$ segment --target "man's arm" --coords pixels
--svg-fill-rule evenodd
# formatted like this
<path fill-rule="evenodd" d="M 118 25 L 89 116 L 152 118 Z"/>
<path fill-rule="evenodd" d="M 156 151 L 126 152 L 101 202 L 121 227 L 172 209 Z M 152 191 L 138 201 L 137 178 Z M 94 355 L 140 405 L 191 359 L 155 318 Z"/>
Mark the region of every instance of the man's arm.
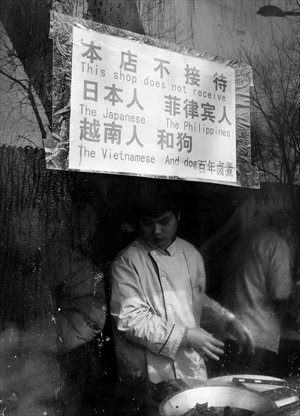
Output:
<path fill-rule="evenodd" d="M 54 316 L 57 327 L 59 348 L 63 351 L 67 351 L 78 347 L 91 340 L 101 332 L 105 324 L 107 307 L 106 304 L 106 297 L 104 283 L 104 275 L 92 264 L 84 259 L 79 258 L 77 263 L 74 258 L 74 263 L 66 280 L 59 288 L 61 298 L 57 306 L 57 310 Z"/>
<path fill-rule="evenodd" d="M 280 237 L 281 236 L 276 236 L 272 242 L 273 244 L 272 250 L 270 254 L 270 263 L 268 275 L 268 288 L 270 295 L 274 302 L 287 300 L 290 295 L 292 288 L 291 265 L 290 250 L 288 245 L 285 240 Z"/>
<path fill-rule="evenodd" d="M 147 348 L 151 352 L 164 355 L 171 358 L 174 358 L 185 334 L 185 328 L 158 315 L 152 310 L 151 310 L 147 301 L 147 296 L 141 283 L 140 278 L 135 266 L 131 260 L 124 256 L 114 261 L 111 268 L 111 294 L 110 311 L 114 322 L 117 328 L 122 334 L 133 342 Z"/>
<path fill-rule="evenodd" d="M 29 348 L 43 352 L 52 353 L 59 353 L 68 351 L 76 348 L 93 339 L 103 328 L 106 317 L 106 303 L 103 276 L 94 265 L 81 259 L 77 259 L 73 264 L 67 267 L 68 271 L 66 275 L 61 268 L 60 278 L 61 284 L 57 285 L 58 277 L 56 280 L 56 285 L 52 287 L 52 295 L 55 306 L 53 310 L 43 316 L 31 321 L 24 330 L 13 328 L 15 346 L 19 348 Z"/>
<path fill-rule="evenodd" d="M 217 302 L 208 296 L 204 293 L 202 294 L 203 308 L 203 317 L 206 323 L 206 326 L 213 325 L 217 322 L 218 327 L 223 328 L 223 336 L 232 339 L 240 344 L 252 353 L 254 350 L 254 343 L 250 332 L 242 322 L 238 320 L 234 314 L 222 306 Z"/>
<path fill-rule="evenodd" d="M 271 243 L 268 247 L 269 263 L 269 268 L 267 276 L 267 287 L 269 294 L 273 310 L 281 323 L 283 323 L 286 314 L 289 309 L 289 301 L 292 291 L 291 261 L 291 255 L 289 246 L 283 238 L 277 234 L 273 233 Z"/>

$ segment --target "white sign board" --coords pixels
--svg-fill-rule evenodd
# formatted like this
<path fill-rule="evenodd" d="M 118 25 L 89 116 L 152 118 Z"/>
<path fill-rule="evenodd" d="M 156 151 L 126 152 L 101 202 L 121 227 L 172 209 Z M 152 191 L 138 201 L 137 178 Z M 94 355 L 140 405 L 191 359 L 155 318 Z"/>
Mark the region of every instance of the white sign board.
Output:
<path fill-rule="evenodd" d="M 174 177 L 189 180 L 210 180 L 218 182 L 236 182 L 235 75 L 234 68 L 201 58 L 190 56 L 148 45 L 125 38 L 109 35 L 73 26 L 70 134 L 69 168 L 85 171 L 113 173 L 157 177 Z"/>

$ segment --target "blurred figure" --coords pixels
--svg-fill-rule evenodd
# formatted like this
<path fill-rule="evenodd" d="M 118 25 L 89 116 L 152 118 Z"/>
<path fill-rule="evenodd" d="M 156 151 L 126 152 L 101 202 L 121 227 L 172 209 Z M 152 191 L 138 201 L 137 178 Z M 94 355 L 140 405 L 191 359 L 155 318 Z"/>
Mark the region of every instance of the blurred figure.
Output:
<path fill-rule="evenodd" d="M 291 271 L 292 253 L 289 244 L 292 233 L 291 222 L 291 216 L 284 212 L 271 213 L 263 211 L 254 218 L 252 227 L 245 230 L 232 249 L 228 257 L 226 271 L 227 280 L 224 286 L 222 300 L 226 307 L 230 308 L 233 312 L 250 331 L 254 340 L 255 352 L 253 356 L 249 357 L 239 351 L 236 345 L 232 343 L 227 346 L 225 368 L 229 374 L 247 373 L 272 375 L 272 368 L 276 368 L 275 364 L 279 347 L 281 332 L 281 320 L 285 310 L 286 302 L 291 293 L 292 285 Z"/>
<path fill-rule="evenodd" d="M 106 320 L 106 304 L 103 275 L 96 266 L 80 252 L 78 243 L 72 239 L 72 217 L 78 230 L 80 223 L 70 204 L 57 202 L 55 205 L 43 208 L 33 206 L 12 212 L 7 225 L 8 232 L 6 241 L 1 240 L 1 279 L 0 310 L 2 333 L 0 340 L 1 367 L 0 372 L 0 410 L 5 414 L 16 416 L 62 415 L 67 416 L 81 415 L 81 402 L 84 397 L 84 371 L 79 375 L 83 378 L 71 380 L 67 373 L 74 373 L 74 358 L 71 362 L 73 369 L 69 365 L 69 351 L 77 351 L 100 334 Z M 77 368 L 86 368 L 86 362 L 79 363 L 77 359 Z M 82 238 L 86 238 L 87 221 L 85 223 Z"/>

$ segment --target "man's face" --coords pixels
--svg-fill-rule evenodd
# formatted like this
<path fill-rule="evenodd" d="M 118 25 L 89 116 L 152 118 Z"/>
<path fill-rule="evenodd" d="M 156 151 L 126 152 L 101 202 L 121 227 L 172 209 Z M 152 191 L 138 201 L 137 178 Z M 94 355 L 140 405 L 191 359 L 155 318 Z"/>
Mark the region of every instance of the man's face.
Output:
<path fill-rule="evenodd" d="M 179 218 L 172 211 L 168 211 L 156 217 L 142 216 L 140 219 L 140 227 L 143 237 L 160 248 L 164 250 L 172 243 L 175 237 L 177 230 Z"/>

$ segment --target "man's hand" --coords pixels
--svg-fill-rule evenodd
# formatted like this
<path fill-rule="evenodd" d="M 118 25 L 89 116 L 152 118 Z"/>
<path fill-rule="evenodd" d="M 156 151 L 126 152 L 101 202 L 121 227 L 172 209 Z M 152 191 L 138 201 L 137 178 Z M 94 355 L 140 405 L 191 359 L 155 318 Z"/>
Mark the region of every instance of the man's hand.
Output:
<path fill-rule="evenodd" d="M 186 346 L 195 349 L 206 361 L 209 357 L 215 360 L 219 360 L 219 356 L 224 353 L 224 343 L 216 338 L 211 334 L 199 327 L 194 328 L 188 328 L 186 334 Z"/>
<path fill-rule="evenodd" d="M 250 332 L 245 325 L 236 318 L 234 318 L 230 320 L 230 321 L 227 328 L 227 337 L 232 340 L 240 344 L 241 350 L 242 348 L 246 349 L 249 353 L 253 354 L 254 352 L 254 344 L 251 333 Z"/>

